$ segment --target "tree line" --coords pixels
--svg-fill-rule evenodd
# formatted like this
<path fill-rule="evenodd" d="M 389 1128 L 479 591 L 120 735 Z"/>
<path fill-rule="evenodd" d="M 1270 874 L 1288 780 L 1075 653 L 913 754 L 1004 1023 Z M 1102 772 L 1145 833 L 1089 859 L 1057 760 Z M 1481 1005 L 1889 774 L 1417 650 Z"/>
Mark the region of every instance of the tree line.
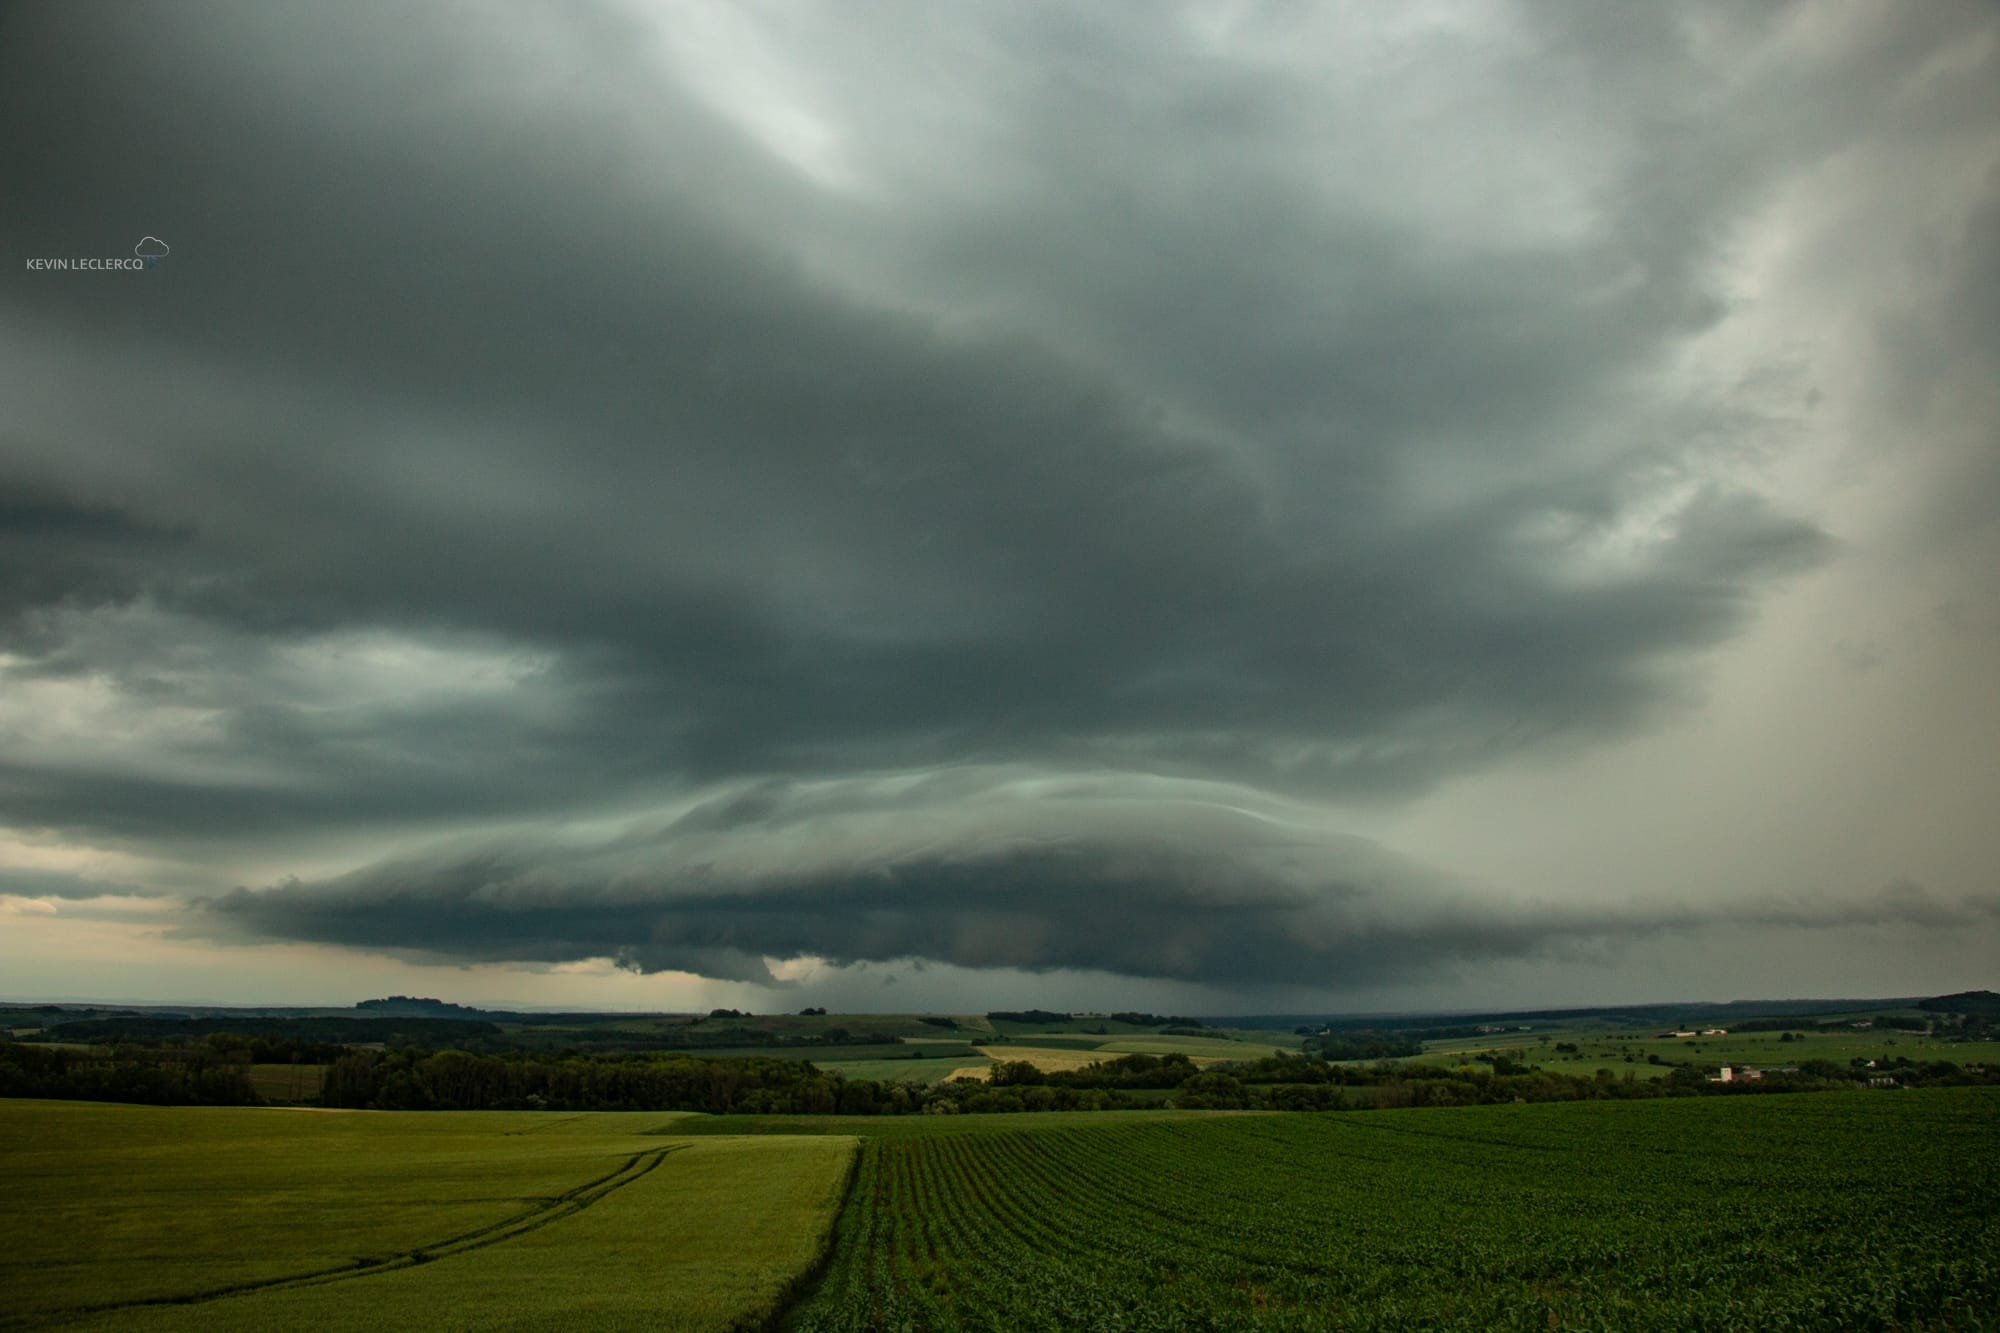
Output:
<path fill-rule="evenodd" d="M 162 1048 L 129 1046 L 83 1051 L 0 1041 L 0 1096 L 168 1105 L 254 1105 L 261 1102 L 248 1077 L 248 1061 L 234 1053 L 207 1046 Z"/>
<path fill-rule="evenodd" d="M 717 1114 L 893 1115 L 1112 1109 L 1165 1105 L 1188 1108 L 1306 1111 L 1706 1095 L 1751 1095 L 1843 1088 L 1891 1082 L 1900 1087 L 2000 1083 L 2000 1068 L 1902 1060 L 1874 1067 L 1813 1059 L 1753 1081 L 1715 1082 L 1694 1065 L 1677 1065 L 1662 1079 L 1642 1079 L 1605 1069 L 1588 1076 L 1539 1069 L 1499 1054 L 1456 1067 L 1409 1062 L 1337 1065 L 1309 1055 L 1281 1055 L 1202 1070 L 1185 1054 L 1119 1056 L 1075 1070 L 1045 1071 L 1021 1060 L 997 1062 L 983 1081 L 967 1078 L 939 1084 L 852 1079 L 802 1060 L 709 1057 L 670 1051 L 639 1053 L 484 1053 L 407 1047 L 379 1050 L 342 1049 L 326 1067 L 320 1104 L 357 1109 L 432 1110 L 696 1111 Z M 247 1076 L 251 1061 L 284 1047 L 219 1036 L 192 1046 L 70 1049 L 0 1041 L 0 1096 L 174 1104 L 251 1105 L 259 1100 Z"/>
<path fill-rule="evenodd" d="M 1164 1015 L 1135 1011 L 1121 1011 L 1101 1017 L 1133 1026 L 1202 1028 L 1206 1026 L 1200 1019 L 1189 1016 Z M 990 1021 L 1020 1024 L 1051 1025 L 1074 1021 L 1078 1015 L 1067 1012 L 1030 1009 L 1022 1011 L 990 1011 L 986 1016 Z"/>

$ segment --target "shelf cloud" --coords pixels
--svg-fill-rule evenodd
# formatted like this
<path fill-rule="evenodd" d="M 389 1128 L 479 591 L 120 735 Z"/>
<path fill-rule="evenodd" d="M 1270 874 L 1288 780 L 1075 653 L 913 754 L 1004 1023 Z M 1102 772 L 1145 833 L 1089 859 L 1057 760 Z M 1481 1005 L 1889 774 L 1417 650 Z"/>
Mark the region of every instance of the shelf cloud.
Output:
<path fill-rule="evenodd" d="M 772 986 L 771 961 L 815 957 L 837 966 L 922 959 L 969 969 L 1101 971 L 1134 978 L 1249 990 L 1281 986 L 1340 993 L 1470 962 L 1555 956 L 1584 944 L 1627 943 L 1704 926 L 1985 926 L 2000 916 L 2000 895 L 1947 903 L 1909 881 L 1869 893 L 1744 902 L 1579 905 L 1495 900 L 1357 838 L 1314 827 L 1295 810 L 1209 784 L 1106 778 L 1048 780 L 960 771 L 912 780 L 760 785 L 716 798 L 680 816 L 585 841 L 555 833 L 443 848 L 366 867 L 323 882 L 237 890 L 210 903 L 222 929 L 446 959 L 551 964 L 605 956 L 636 972 L 671 970 Z"/>

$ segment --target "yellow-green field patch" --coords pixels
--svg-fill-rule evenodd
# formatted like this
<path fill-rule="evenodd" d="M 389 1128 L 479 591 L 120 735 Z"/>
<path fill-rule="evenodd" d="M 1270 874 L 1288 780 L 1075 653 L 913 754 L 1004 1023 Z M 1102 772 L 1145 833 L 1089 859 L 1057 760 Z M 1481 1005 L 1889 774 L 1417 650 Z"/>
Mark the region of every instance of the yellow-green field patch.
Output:
<path fill-rule="evenodd" d="M 1109 1040 L 1100 1048 L 1102 1053 L 1098 1058 L 1112 1058 L 1119 1054 L 1140 1053 L 1158 1056 L 1178 1052 L 1194 1057 L 1198 1063 L 1231 1060 L 1247 1061 L 1260 1059 L 1279 1053 L 1282 1048 L 1275 1045 L 1218 1038 L 1175 1036 L 1117 1038 Z"/>
<path fill-rule="evenodd" d="M 850 1080 L 869 1080 L 879 1082 L 907 1081 L 928 1084 L 944 1080 L 954 1069 L 968 1065 L 977 1056 L 960 1053 L 946 1057 L 867 1060 L 814 1061 L 815 1066 L 827 1072 L 835 1072 Z"/>
<path fill-rule="evenodd" d="M 1229 1060 L 1255 1060 L 1274 1054 L 1279 1047 L 1213 1038 L 1163 1037 L 1108 1038 L 1096 1049 L 999 1044 L 983 1045 L 977 1049 L 995 1061 L 1027 1063 L 1046 1073 L 1071 1072 L 1131 1054 L 1163 1055 L 1176 1053 L 1185 1054 L 1199 1067 L 1206 1068 Z M 955 1068 L 950 1077 L 988 1078 L 987 1069 L 976 1067 Z"/>
<path fill-rule="evenodd" d="M 981 1052 L 998 1062 L 1025 1062 L 1044 1072 L 1062 1072 L 1078 1070 L 1112 1057 L 1094 1051 L 1009 1045 L 980 1046 Z M 963 1069 L 955 1071 L 954 1076 L 988 1077 L 989 1066 L 970 1071 Z"/>
<path fill-rule="evenodd" d="M 172 1109 L 0 1101 L 0 1185 L 9 1203 L 0 1226 L 0 1288 L 9 1294 L 0 1327 L 233 1328 L 725 1328 L 767 1315 L 816 1256 L 839 1204 L 854 1144 L 847 1138 L 674 1138 L 675 1113 L 303 1113 L 272 1110 Z"/>

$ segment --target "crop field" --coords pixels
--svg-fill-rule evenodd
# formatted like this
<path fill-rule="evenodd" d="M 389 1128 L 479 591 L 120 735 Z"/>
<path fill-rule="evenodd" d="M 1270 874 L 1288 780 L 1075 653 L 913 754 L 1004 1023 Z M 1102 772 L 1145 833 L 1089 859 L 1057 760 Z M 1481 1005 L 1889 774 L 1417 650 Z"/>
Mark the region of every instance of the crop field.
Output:
<path fill-rule="evenodd" d="M 1284 1049 L 1298 1050 L 1296 1045 L 1286 1048 L 1267 1043 L 1257 1043 L 1215 1037 L 1152 1036 L 1111 1039 L 1099 1049 L 1110 1055 L 1137 1053 L 1160 1055 L 1176 1052 L 1185 1053 L 1199 1061 L 1254 1060 L 1273 1055 Z"/>
<path fill-rule="evenodd" d="M 1351 1114 L 1092 1120 L 920 1133 L 867 1140 L 826 1277 L 787 1322 L 798 1333 L 875 1329 L 1150 1329 L 1991 1327 L 2000 1303 L 2000 1096 L 1985 1088 L 1927 1091 L 1560 1104 Z"/>
<path fill-rule="evenodd" d="M 1282 1048 L 1271 1045 L 1218 1038 L 1161 1036 L 1103 1037 L 1028 1034 L 978 1047 L 981 1053 L 995 1061 L 1026 1062 L 1049 1074 L 1073 1071 L 1131 1054 L 1165 1055 L 1174 1053 L 1187 1054 L 1197 1066 L 1206 1067 L 1233 1060 L 1249 1061 L 1272 1055 Z M 952 1076 L 987 1077 L 987 1071 L 976 1062 L 966 1061 L 951 1072 Z"/>
<path fill-rule="evenodd" d="M 1113 1039 L 1106 1036 L 1038 1033 L 980 1043 L 987 1051 L 1006 1051 L 1015 1043 L 1040 1049 L 1094 1051 Z"/>
<path fill-rule="evenodd" d="M 908 1058 L 813 1060 L 814 1065 L 822 1070 L 839 1073 L 850 1080 L 938 1082 L 959 1071 L 969 1068 L 983 1068 L 987 1061 L 977 1053 L 953 1051 L 941 1057 L 928 1051 L 924 1058 Z"/>
<path fill-rule="evenodd" d="M 1114 1054 L 1093 1050 L 1005 1045 L 995 1045 L 981 1048 L 982 1052 L 994 1061 L 1019 1062 L 1028 1063 L 1045 1072 L 1062 1072 L 1079 1070 L 1096 1063 L 1117 1058 Z M 988 1070 L 981 1068 L 971 1072 L 974 1077 L 986 1077 Z"/>
<path fill-rule="evenodd" d="M 353 1113 L 0 1101 L 0 1327 L 159 1330 L 541 1328 L 936 1330 L 1465 1328 L 1991 1328 L 2000 1305 L 2000 1089 L 1943 1089 L 1322 1114 L 1144 1111 L 1018 1115 L 714 1116 L 667 1113 Z"/>
<path fill-rule="evenodd" d="M 847 1137 L 677 1138 L 675 1113 L 351 1113 L 0 1101 L 0 1328 L 212 1330 L 550 1327 L 721 1330 L 768 1317 L 821 1251 L 842 1195 L 856 1141 Z"/>

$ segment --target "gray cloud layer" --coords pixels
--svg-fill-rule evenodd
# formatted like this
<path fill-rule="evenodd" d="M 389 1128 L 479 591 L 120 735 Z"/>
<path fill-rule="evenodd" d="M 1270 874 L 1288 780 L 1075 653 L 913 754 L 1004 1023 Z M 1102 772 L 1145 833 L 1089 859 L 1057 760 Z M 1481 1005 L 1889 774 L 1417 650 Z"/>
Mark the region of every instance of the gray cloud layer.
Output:
<path fill-rule="evenodd" d="M 618 8 L 447 10 L 245 4 L 122 12 L 15 6 L 0 40 L 0 148 L 9 257 L 117 253 L 152 233 L 174 249 L 145 275 L 11 275 L 0 314 L 7 408 L 0 464 L 0 642 L 16 681 L 99 690 L 105 719 L 146 718 L 122 743 L 82 749 L 30 730 L 0 758 L 0 812 L 11 825 L 138 845 L 537 820 L 476 854 L 391 859 L 326 884 L 223 898 L 220 916 L 263 934 L 489 960 L 611 956 L 725 977 L 759 977 L 766 954 L 1095 969 L 1178 979 L 1331 981 L 1530 947 L 1549 917 L 1433 908 L 1432 878 L 1327 834 L 1296 872 L 1225 819 L 1212 844 L 1145 800 L 1037 799 L 1025 824 L 969 799 L 920 847 L 901 830 L 914 798 L 885 775 L 972 764 L 1017 772 L 1163 774 L 1293 797 L 1392 798 L 1553 745 L 1631 733 L 1683 700 L 1693 655 L 1730 641 L 1764 588 L 1829 556 L 1830 537 L 1744 480 L 1801 410 L 1757 363 L 1690 377 L 1684 350 L 1725 316 L 1729 232 L 1783 184 L 1867 134 L 1982 105 L 1968 80 L 1910 81 L 1991 17 L 1940 6 L 1742 81 L 1723 66 L 1797 17 L 1737 12 L 1507 13 L 1492 33 L 1291 32 L 1269 11 L 1218 37 L 1203 7 L 1143 25 L 1096 6 L 669 11 L 658 23 Z M 803 783 L 838 782 L 858 806 L 818 846 L 724 875 L 687 825 L 591 853 L 544 841 L 544 824 L 749 782 L 785 804 L 729 833 L 730 856 L 810 838 L 786 820 Z M 1942 263 L 1991 267 L 1992 246 L 1972 236 Z"/>
<path fill-rule="evenodd" d="M 609 956 L 638 971 L 670 969 L 770 985 L 767 960 L 817 956 L 837 965 L 924 958 L 965 968 L 1104 970 L 1139 978 L 1239 987 L 1354 990 L 1477 961 L 1547 956 L 1594 942 L 1624 943 L 1703 926 L 1969 925 L 2000 916 L 2000 896 L 1945 903 L 1912 883 L 1894 884 L 1877 895 L 1593 907 L 1491 900 L 1360 840 L 1324 831 L 1252 796 L 1199 784 L 1102 778 L 1050 781 L 958 772 L 917 781 L 763 784 L 713 800 L 670 822 L 605 839 L 533 837 L 435 850 L 316 884 L 229 893 L 212 904 L 222 923 L 260 934 L 440 957 L 494 961 L 564 961 Z"/>

